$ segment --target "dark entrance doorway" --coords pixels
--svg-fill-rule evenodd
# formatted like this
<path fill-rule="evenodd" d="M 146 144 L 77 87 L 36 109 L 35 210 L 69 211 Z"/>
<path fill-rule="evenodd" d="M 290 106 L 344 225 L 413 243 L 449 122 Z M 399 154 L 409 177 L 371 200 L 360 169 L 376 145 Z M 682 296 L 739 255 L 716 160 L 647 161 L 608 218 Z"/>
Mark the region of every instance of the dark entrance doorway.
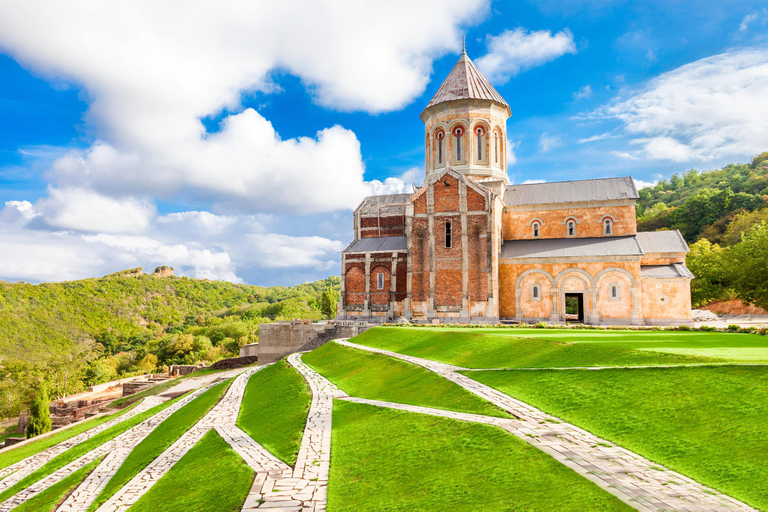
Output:
<path fill-rule="evenodd" d="M 567 322 L 573 322 L 584 323 L 584 293 L 567 293 L 565 296 L 565 316 Z"/>

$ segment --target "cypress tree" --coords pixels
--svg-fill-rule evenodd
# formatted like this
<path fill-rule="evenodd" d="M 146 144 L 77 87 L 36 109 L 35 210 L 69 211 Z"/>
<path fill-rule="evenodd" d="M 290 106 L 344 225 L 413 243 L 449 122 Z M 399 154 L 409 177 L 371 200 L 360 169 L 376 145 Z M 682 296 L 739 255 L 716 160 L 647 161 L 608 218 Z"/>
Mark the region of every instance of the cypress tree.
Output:
<path fill-rule="evenodd" d="M 30 409 L 30 419 L 27 428 L 27 438 L 31 438 L 47 432 L 51 430 L 52 423 L 50 413 L 50 405 L 46 386 L 44 382 L 40 387 Z"/>

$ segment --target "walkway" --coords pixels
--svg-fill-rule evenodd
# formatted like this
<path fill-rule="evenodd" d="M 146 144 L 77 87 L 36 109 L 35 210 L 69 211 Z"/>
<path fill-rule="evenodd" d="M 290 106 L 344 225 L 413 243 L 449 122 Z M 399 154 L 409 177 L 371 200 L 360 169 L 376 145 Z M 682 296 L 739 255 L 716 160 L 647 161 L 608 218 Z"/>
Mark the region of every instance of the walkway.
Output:
<path fill-rule="evenodd" d="M 242 510 L 273 509 L 296 512 L 320 512 L 326 510 L 327 492 L 330 458 L 333 399 L 348 396 L 333 384 L 306 365 L 301 359 L 299 354 L 291 354 L 287 359 L 305 378 L 312 390 L 312 400 L 296 464 L 292 470 L 286 466 L 287 470 L 262 476 L 258 474 Z"/>
<path fill-rule="evenodd" d="M 4 491 L 66 451 L 75 446 L 114 426 L 158 405 L 167 399 L 152 396 L 146 398 L 130 410 L 115 418 L 38 453 L 0 470 L 0 492 Z"/>
<path fill-rule="evenodd" d="M 20 505 L 91 462 L 107 454 L 107 458 L 99 465 L 67 501 L 72 504 L 88 504 L 84 506 L 62 508 L 58 510 L 85 510 L 96 497 L 100 491 L 131 450 L 172 414 L 204 392 L 208 388 L 203 388 L 185 397 L 130 429 L 115 437 L 19 492 L 0 505 L 0 512 L 8 511 Z M 149 402 L 143 409 L 162 403 L 162 399 L 155 397 L 148 397 L 139 405 Z M 89 436 L 80 441 L 81 442 L 93 437 L 94 433 L 86 432 Z M 103 426 L 98 427 L 100 432 L 104 431 Z M 15 473 L 12 477 L 18 480 Z M 80 443 L 74 443 L 73 447 Z M 27 465 L 27 469 L 32 465 Z"/>
<path fill-rule="evenodd" d="M 130 482 L 123 487 L 97 510 L 101 512 L 108 511 L 124 511 L 134 504 L 188 452 L 191 448 L 195 446 L 208 431 L 215 428 L 217 432 L 224 427 L 224 432 L 229 432 L 228 428 L 235 425 L 247 382 L 251 375 L 264 367 L 243 371 L 235 380 L 222 400 L 207 413 L 204 417 L 152 462 L 138 473 Z M 236 440 L 237 433 L 229 437 Z"/>
<path fill-rule="evenodd" d="M 398 358 L 425 368 L 436 373 L 513 414 L 518 420 L 502 427 L 523 440 L 547 453 L 560 462 L 636 509 L 644 511 L 676 510 L 707 511 L 755 510 L 745 504 L 694 481 L 680 474 L 653 463 L 630 451 L 614 445 L 588 432 L 545 413 L 530 405 L 520 401 L 458 373 L 459 368 L 451 365 L 351 343 L 345 340 L 335 340 L 341 345 Z"/>

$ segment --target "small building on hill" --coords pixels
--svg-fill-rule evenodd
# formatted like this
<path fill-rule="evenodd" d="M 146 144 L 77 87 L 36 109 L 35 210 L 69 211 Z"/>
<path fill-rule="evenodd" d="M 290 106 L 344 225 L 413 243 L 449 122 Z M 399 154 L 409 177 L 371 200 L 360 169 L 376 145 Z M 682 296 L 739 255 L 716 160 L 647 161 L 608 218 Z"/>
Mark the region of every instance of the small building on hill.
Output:
<path fill-rule="evenodd" d="M 354 212 L 354 240 L 342 253 L 340 319 L 379 320 L 404 316 L 412 321 L 482 323 L 504 320 L 532 322 L 582 322 L 592 324 L 662 325 L 691 323 L 690 272 L 684 264 L 688 247 L 678 231 L 637 233 L 635 204 L 639 197 L 632 177 L 510 185 L 506 171 L 507 148 L 506 123 L 511 114 L 510 107 L 464 53 L 420 116 L 425 125 L 425 184 L 413 194 L 367 196 Z"/>

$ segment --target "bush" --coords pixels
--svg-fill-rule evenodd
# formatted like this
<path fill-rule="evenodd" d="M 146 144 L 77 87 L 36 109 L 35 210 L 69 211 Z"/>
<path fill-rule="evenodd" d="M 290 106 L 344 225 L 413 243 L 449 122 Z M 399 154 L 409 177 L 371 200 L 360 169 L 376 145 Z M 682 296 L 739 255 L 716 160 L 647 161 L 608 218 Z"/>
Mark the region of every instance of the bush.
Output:
<path fill-rule="evenodd" d="M 46 385 L 42 382 L 30 409 L 30 418 L 26 434 L 28 438 L 32 438 L 50 431 L 52 424 L 50 413 L 50 405 Z"/>

